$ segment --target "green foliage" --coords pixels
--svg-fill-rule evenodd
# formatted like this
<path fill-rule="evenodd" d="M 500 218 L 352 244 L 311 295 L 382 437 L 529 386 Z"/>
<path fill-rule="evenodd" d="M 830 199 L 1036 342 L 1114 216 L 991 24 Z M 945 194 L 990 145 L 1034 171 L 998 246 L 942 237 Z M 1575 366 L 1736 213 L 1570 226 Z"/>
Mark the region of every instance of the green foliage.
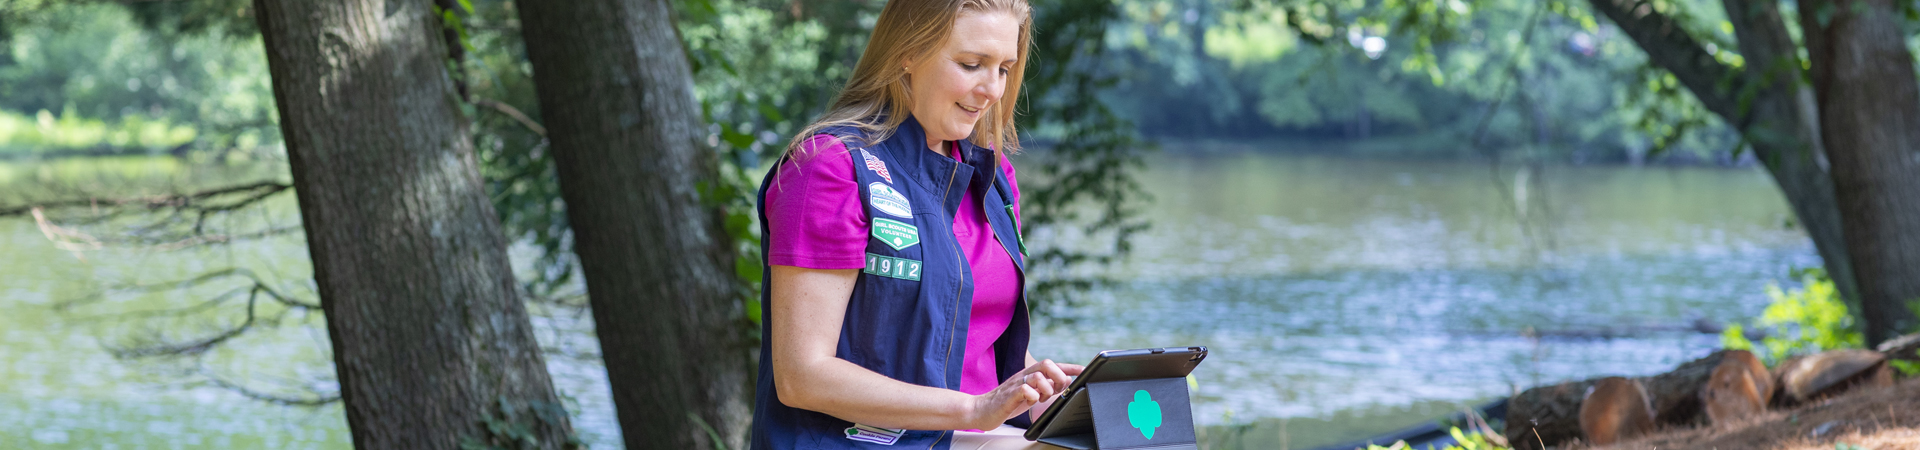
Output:
<path fill-rule="evenodd" d="M 1112 55 L 1104 65 L 1128 74 L 1117 89 L 1103 94 L 1121 117 L 1140 124 L 1142 132 L 1155 136 L 1256 138 L 1276 135 L 1360 139 L 1384 137 L 1397 155 L 1483 156 L 1482 151 L 1510 151 L 1551 158 L 1637 159 L 1675 149 L 1720 154 L 1738 146 L 1736 137 L 1662 71 L 1650 65 L 1642 52 L 1617 29 L 1602 24 L 1583 2 L 1502 0 L 1400 1 L 1158 0 L 1120 3 L 1123 15 L 1105 37 Z M 1723 60 L 1738 61 L 1728 33 L 1710 33 L 1717 17 L 1689 15 L 1690 3 L 1654 2 L 1657 9 L 1686 19 L 1690 30 L 1701 30 Z M 1484 132 L 1478 123 L 1491 110 Z"/>
<path fill-rule="evenodd" d="M 577 263 L 572 252 L 572 237 L 545 133 L 513 117 L 507 110 L 523 114 L 537 127 L 541 119 L 531 66 L 527 61 L 516 12 L 511 3 L 500 0 L 478 0 L 438 9 L 445 26 L 454 31 L 461 58 L 451 62 L 468 96 L 466 106 L 482 175 L 508 238 L 531 243 L 539 248 L 529 274 L 521 274 L 526 290 L 536 300 L 571 300 L 571 305 L 584 306 L 584 289 L 578 281 Z"/>
<path fill-rule="evenodd" d="M 1895 369 L 1902 377 L 1908 378 L 1920 376 L 1920 361 L 1888 359 L 1889 365 Z M 1920 356 L 1920 350 L 1915 353 Z"/>
<path fill-rule="evenodd" d="M 0 110 L 19 117 L 35 117 L 45 111 L 58 114 L 52 127 L 37 119 L 39 127 L 14 127 L 0 135 L 0 153 L 100 148 L 145 151 L 185 146 L 225 154 L 234 150 L 277 155 L 279 138 L 269 79 L 259 41 L 250 28 L 234 31 L 222 23 L 199 24 L 197 33 L 183 34 L 143 26 L 150 18 L 113 3 L 60 3 L 12 7 L 0 19 Z M 151 18 L 171 24 L 180 20 Z"/>
<path fill-rule="evenodd" d="M 1449 428 L 1449 435 L 1456 441 L 1455 445 L 1449 446 L 1442 450 L 1506 450 L 1510 447 L 1495 444 L 1489 440 L 1488 436 L 1478 432 L 1470 433 L 1463 433 L 1461 429 L 1457 427 Z"/>
<path fill-rule="evenodd" d="M 1792 356 L 1834 349 L 1863 347 L 1864 339 L 1854 318 L 1836 291 L 1832 282 L 1821 269 L 1805 269 L 1796 271 L 1803 284 L 1802 288 L 1784 292 L 1778 285 L 1770 284 L 1765 291 L 1772 300 L 1754 326 L 1766 330 L 1766 336 L 1756 343 L 1745 337 L 1745 328 L 1739 324 L 1731 324 L 1721 337 L 1725 348 L 1751 350 L 1771 365 Z"/>
<path fill-rule="evenodd" d="M 461 450 L 514 450 L 543 448 L 539 438 L 539 428 L 564 427 L 567 419 L 567 410 L 558 403 L 535 401 L 519 404 L 501 395 L 480 422 L 484 432 L 481 436 L 469 436 L 462 438 L 460 446 Z M 579 439 L 578 435 L 569 431 L 565 443 L 560 447 L 566 449 L 585 449 L 586 445 Z"/>
<path fill-rule="evenodd" d="M 1454 439 L 1455 443 L 1438 450 L 1510 450 L 1511 447 L 1495 444 L 1487 435 L 1477 432 L 1466 432 L 1457 427 L 1450 427 L 1449 432 L 1450 436 Z M 1372 445 L 1359 450 L 1410 450 L 1414 448 L 1401 441 L 1388 446 Z M 1427 450 L 1432 450 L 1436 448 L 1429 445 Z"/>
<path fill-rule="evenodd" d="M 761 238 L 756 209 L 761 162 L 781 157 L 785 143 L 829 98 L 811 93 L 832 90 L 831 84 L 851 73 L 851 64 L 831 64 L 835 55 L 853 39 L 866 37 L 857 29 L 834 29 L 821 20 L 795 20 L 786 3 L 745 0 L 682 0 L 676 3 L 678 25 L 694 72 L 696 97 L 702 106 L 703 120 L 714 127 L 708 143 L 720 154 L 720 176 L 699 188 L 707 203 L 724 211 L 726 231 L 734 240 L 735 272 L 739 284 L 739 299 L 744 315 L 746 333 L 758 340 L 762 315 L 758 299 L 763 283 Z"/>
<path fill-rule="evenodd" d="M 1017 121 L 1036 164 L 1022 164 L 1021 234 L 1027 245 L 1028 299 L 1036 316 L 1065 318 L 1056 313 L 1075 303 L 1081 293 L 1114 281 L 1088 270 L 1117 262 L 1131 253 L 1131 239 L 1150 225 L 1134 205 L 1150 199 L 1137 176 L 1145 164 L 1141 155 L 1154 147 L 1137 136 L 1134 123 L 1116 113 L 1100 95 L 1116 86 L 1121 77 L 1103 66 L 1112 57 L 1102 38 L 1120 18 L 1120 4 L 1105 0 L 1061 0 L 1035 2 L 1032 60 L 1023 89 L 1027 108 Z M 1069 231 L 1087 238 L 1088 244 L 1074 245 L 1061 238 Z"/>
<path fill-rule="evenodd" d="M 1894 368 L 1904 377 L 1913 377 L 1920 376 L 1920 349 L 1916 349 L 1912 354 L 1904 355 L 1890 355 L 1888 361 L 1890 366 Z M 1916 316 L 1920 316 L 1920 300 L 1906 302 L 1906 307 Z M 1908 331 L 1911 332 L 1920 333 L 1920 329 Z"/>
<path fill-rule="evenodd" d="M 148 119 L 142 115 L 129 116 L 115 123 L 80 117 L 69 108 L 57 117 L 47 110 L 42 110 L 30 117 L 8 111 L 0 111 L 0 154 L 53 153 L 65 150 L 89 150 L 107 148 L 167 149 L 193 142 L 198 135 L 195 128 L 165 119 Z"/>

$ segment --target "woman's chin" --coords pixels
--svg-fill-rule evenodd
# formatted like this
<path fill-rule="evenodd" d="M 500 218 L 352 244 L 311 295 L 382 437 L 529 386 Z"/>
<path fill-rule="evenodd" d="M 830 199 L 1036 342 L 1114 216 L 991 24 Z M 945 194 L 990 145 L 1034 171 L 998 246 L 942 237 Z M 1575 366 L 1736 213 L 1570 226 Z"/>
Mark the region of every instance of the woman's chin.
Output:
<path fill-rule="evenodd" d="M 967 139 L 967 137 L 971 136 L 974 126 L 970 125 L 966 125 L 949 128 L 949 133 L 946 135 L 952 137 L 947 140 L 957 141 Z"/>

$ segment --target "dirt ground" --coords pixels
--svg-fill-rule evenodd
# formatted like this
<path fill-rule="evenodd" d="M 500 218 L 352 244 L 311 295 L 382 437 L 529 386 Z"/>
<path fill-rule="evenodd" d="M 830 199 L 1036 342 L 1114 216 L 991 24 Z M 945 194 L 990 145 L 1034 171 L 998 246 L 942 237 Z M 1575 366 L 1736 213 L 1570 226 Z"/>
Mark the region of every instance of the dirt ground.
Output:
<path fill-rule="evenodd" d="M 1713 449 L 1724 450 L 1853 450 L 1857 449 L 1888 450 L 1920 450 L 1920 378 L 1902 380 L 1891 387 L 1859 390 L 1790 410 L 1778 410 L 1738 423 L 1692 429 L 1669 430 L 1624 443 L 1597 448 L 1574 444 L 1567 449 L 1597 450 L 1634 449 L 1659 450 Z"/>

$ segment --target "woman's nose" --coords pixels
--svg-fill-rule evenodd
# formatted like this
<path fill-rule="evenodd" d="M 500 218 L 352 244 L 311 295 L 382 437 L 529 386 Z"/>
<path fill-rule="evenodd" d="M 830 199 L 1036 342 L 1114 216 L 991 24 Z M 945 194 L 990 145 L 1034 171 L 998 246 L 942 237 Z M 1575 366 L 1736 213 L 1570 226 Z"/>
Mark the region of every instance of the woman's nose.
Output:
<path fill-rule="evenodd" d="M 1005 81 L 1004 76 L 996 74 L 987 82 L 976 85 L 974 92 L 986 99 L 988 104 L 995 102 L 1002 96 L 1004 92 Z"/>

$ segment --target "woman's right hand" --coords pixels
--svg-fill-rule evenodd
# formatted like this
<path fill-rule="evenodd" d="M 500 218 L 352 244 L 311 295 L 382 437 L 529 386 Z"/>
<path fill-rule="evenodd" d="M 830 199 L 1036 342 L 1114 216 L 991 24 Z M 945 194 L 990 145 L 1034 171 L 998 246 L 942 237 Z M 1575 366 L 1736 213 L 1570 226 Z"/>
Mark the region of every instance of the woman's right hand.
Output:
<path fill-rule="evenodd" d="M 1055 363 L 1050 360 L 1041 360 L 1011 377 L 993 390 L 973 397 L 967 420 L 971 429 L 992 430 L 1014 416 L 1026 413 L 1037 403 L 1048 400 L 1061 393 L 1071 384 L 1071 376 L 1078 375 L 1083 369 L 1077 365 Z"/>

